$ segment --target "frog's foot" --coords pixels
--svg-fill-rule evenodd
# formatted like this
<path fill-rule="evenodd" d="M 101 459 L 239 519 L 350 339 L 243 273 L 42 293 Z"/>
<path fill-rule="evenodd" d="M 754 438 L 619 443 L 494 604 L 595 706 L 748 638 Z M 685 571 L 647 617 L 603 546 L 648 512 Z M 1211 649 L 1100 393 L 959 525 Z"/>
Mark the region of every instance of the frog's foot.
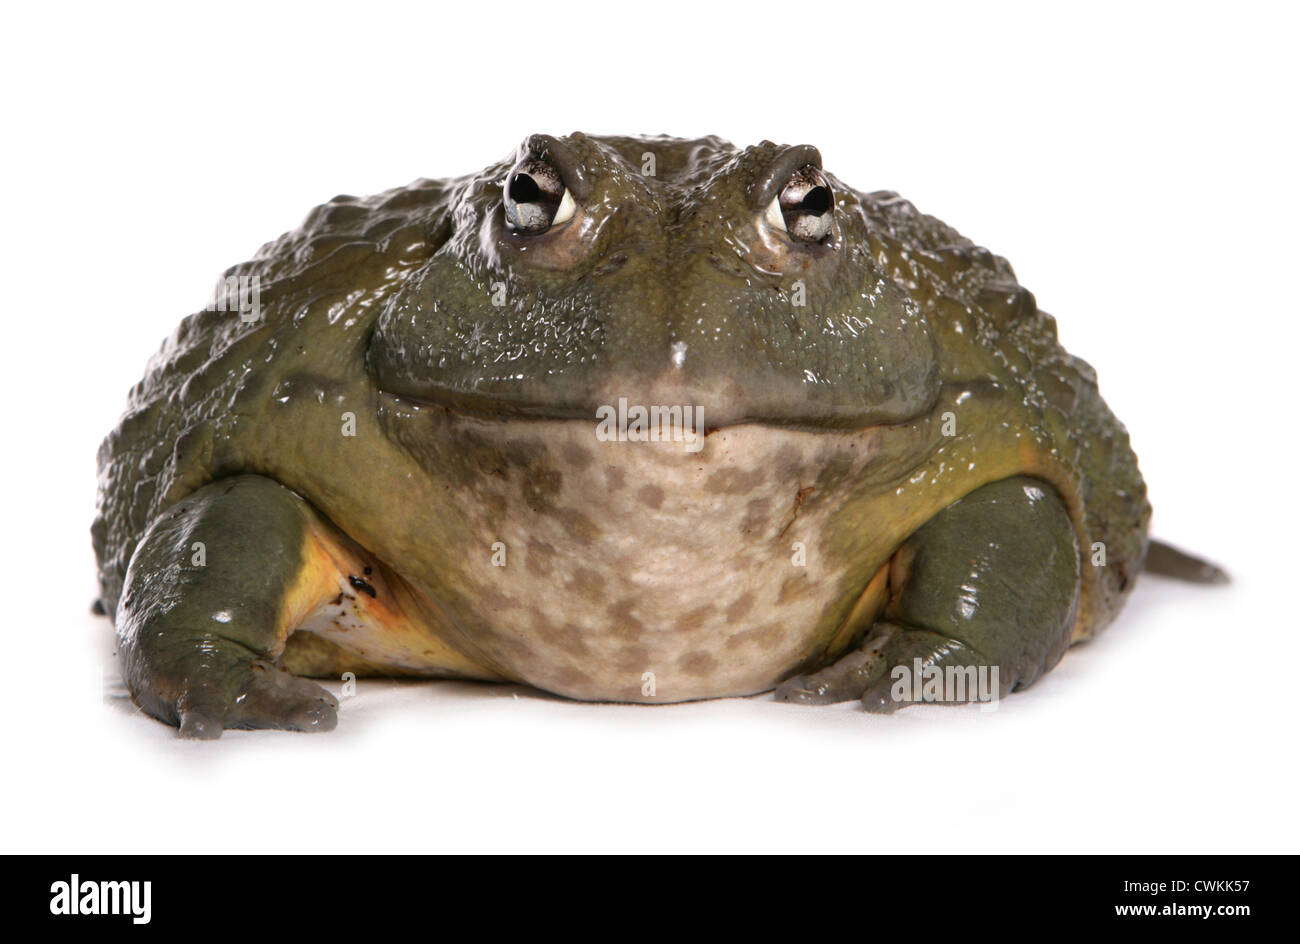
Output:
<path fill-rule="evenodd" d="M 900 630 L 895 624 L 876 623 L 859 646 L 817 672 L 793 677 L 778 686 L 774 694 L 776 701 L 806 704 L 831 704 L 860 698 L 867 689 L 886 674 L 888 666 L 885 650 L 888 644 Z"/>
<path fill-rule="evenodd" d="M 859 696 L 864 708 L 873 713 L 890 713 L 908 705 L 923 702 L 958 704 L 996 701 L 1016 689 L 1026 687 L 1060 658 L 1065 646 L 1046 661 L 1036 654 L 1007 651 L 1000 656 L 983 654 L 965 642 L 922 629 L 902 628 L 886 648 L 881 664 L 888 669 L 866 686 Z"/>
<path fill-rule="evenodd" d="M 337 724 L 338 701 L 320 685 L 292 675 L 276 665 L 260 659 L 231 661 L 219 669 L 209 654 L 195 652 L 188 681 L 170 686 L 181 693 L 175 700 L 180 737 L 194 739 L 216 739 L 227 728 L 261 729 L 270 728 L 307 732 L 332 730 Z"/>
<path fill-rule="evenodd" d="M 243 476 L 211 483 L 164 512 L 145 533 L 133 556 L 116 621 L 123 675 L 134 700 L 147 713 L 179 728 L 182 738 L 217 738 L 225 728 L 276 728 L 300 731 L 328 731 L 336 726 L 338 701 L 318 684 L 293 676 L 274 663 L 284 651 L 287 637 L 316 606 L 339 592 L 340 555 L 350 554 L 344 542 L 302 499 L 272 480 L 256 476 Z"/>
<path fill-rule="evenodd" d="M 916 702 L 962 703 L 991 700 L 1028 686 L 1057 663 L 1068 646 L 1076 612 L 1079 587 L 1079 556 L 1075 532 L 1063 503 L 1050 486 L 1030 478 L 1016 477 L 982 487 L 944 510 L 904 543 L 890 568 L 891 601 L 859 646 L 825 668 L 784 682 L 776 691 L 777 700 L 817 705 L 859 698 L 868 711 L 887 713 Z"/>

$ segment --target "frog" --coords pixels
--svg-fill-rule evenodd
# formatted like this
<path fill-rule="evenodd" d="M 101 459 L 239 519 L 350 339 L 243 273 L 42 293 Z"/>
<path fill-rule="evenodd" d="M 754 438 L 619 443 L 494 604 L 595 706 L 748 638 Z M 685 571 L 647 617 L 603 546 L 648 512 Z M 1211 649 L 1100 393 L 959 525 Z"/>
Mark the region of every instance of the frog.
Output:
<path fill-rule="evenodd" d="M 113 621 L 120 672 L 136 706 L 190 738 L 211 739 L 234 727 L 326 732 L 338 724 L 339 701 L 320 681 L 377 677 L 508 683 L 576 701 L 660 704 L 760 695 L 804 705 L 854 701 L 879 714 L 927 700 L 969 705 L 1026 688 L 1115 618 L 1144 568 L 1211 583 L 1224 577 L 1216 567 L 1147 537 L 1151 507 L 1127 432 L 1100 397 L 1094 369 L 1059 345 L 1055 324 L 1005 261 L 890 191 L 857 192 L 834 176 L 813 145 L 733 145 L 719 137 L 536 135 L 478 173 L 417 181 L 370 197 L 338 195 L 222 277 L 208 305 L 184 319 L 151 360 L 98 454 L 97 513 L 91 530 L 99 571 L 99 608 Z M 936 675 L 973 681 L 965 693 L 927 685 Z M 911 670 L 930 674 L 926 686 L 899 686 Z"/>

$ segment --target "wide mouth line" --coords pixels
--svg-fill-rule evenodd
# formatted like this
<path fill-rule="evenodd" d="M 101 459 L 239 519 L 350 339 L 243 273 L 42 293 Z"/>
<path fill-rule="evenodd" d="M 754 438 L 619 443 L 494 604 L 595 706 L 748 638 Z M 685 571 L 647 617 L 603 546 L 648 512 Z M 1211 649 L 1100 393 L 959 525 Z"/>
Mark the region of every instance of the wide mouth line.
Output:
<path fill-rule="evenodd" d="M 440 410 L 447 414 L 484 422 L 589 423 L 594 426 L 601 421 L 599 410 L 611 405 L 603 404 L 596 407 L 557 408 L 553 405 L 524 405 L 477 395 L 440 398 L 394 391 L 376 386 L 376 391 L 381 395 L 423 408 Z M 850 434 L 910 425 L 931 414 L 931 408 L 897 419 L 857 422 L 852 417 L 808 419 L 764 416 L 749 413 L 725 414 L 722 422 L 706 417 L 699 435 L 708 436 L 733 427 L 754 426 L 794 432 Z M 480 408 L 477 404 L 492 404 L 491 408 Z M 708 413 L 707 404 L 690 406 L 704 406 L 704 413 Z"/>

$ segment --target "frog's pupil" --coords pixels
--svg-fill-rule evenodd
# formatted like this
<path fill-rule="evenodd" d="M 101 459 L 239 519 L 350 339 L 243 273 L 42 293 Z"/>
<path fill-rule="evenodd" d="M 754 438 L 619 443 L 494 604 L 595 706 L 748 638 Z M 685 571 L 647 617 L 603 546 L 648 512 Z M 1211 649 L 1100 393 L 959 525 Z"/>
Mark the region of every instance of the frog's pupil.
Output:
<path fill-rule="evenodd" d="M 820 216 L 829 210 L 831 206 L 831 193 L 828 187 L 822 186 L 817 186 L 808 191 L 801 204 L 801 210 L 816 216 Z"/>
<path fill-rule="evenodd" d="M 512 178 L 509 189 L 509 196 L 515 203 L 523 203 L 536 202 L 541 194 L 540 189 L 532 177 L 525 173 L 518 173 Z"/>

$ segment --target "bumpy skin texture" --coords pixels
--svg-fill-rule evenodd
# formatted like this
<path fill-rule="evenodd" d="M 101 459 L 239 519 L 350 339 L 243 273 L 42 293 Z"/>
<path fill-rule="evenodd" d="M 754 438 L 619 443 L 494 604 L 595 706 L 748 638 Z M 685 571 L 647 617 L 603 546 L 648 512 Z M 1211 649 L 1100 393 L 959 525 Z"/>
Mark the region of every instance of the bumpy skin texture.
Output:
<path fill-rule="evenodd" d="M 1054 325 L 1004 261 L 890 192 L 858 193 L 826 174 L 835 199 L 826 244 L 804 245 L 772 226 L 763 211 L 793 172 L 820 159 L 812 149 L 664 138 L 597 138 L 528 138 L 514 156 L 465 178 L 422 181 L 369 198 L 337 197 L 228 275 L 259 280 L 260 319 L 245 324 L 233 300 L 185 319 L 131 392 L 125 417 L 100 448 L 99 513 L 93 528 L 104 606 L 129 644 L 118 605 L 145 530 L 210 482 L 257 475 L 316 516 L 298 535 L 306 562 L 281 573 L 282 594 L 309 584 L 323 595 L 295 601 L 293 625 L 259 657 L 301 674 L 365 673 L 519 681 L 575 698 L 657 702 L 752 693 L 829 664 L 865 639 L 903 575 L 895 557 L 911 536 L 963 496 L 1015 476 L 1029 476 L 1058 495 L 1080 557 L 1065 637 L 1080 641 L 1112 621 L 1142 566 L 1150 507 L 1126 433 L 1100 398 L 1092 369 L 1058 345 Z M 704 448 L 597 441 L 595 409 L 623 397 L 637 404 L 698 404 L 709 432 Z M 503 182 L 517 162 L 535 157 L 555 164 L 578 208 L 572 220 L 538 236 L 511 232 L 502 215 Z M 135 561 L 134 593 L 156 597 L 167 565 Z M 348 593 L 362 565 L 383 576 L 383 593 Z M 132 686 L 138 697 L 153 684 L 148 665 Z M 252 571 L 270 553 L 245 546 Z M 506 567 L 491 563 L 495 544 L 507 549 Z"/>

